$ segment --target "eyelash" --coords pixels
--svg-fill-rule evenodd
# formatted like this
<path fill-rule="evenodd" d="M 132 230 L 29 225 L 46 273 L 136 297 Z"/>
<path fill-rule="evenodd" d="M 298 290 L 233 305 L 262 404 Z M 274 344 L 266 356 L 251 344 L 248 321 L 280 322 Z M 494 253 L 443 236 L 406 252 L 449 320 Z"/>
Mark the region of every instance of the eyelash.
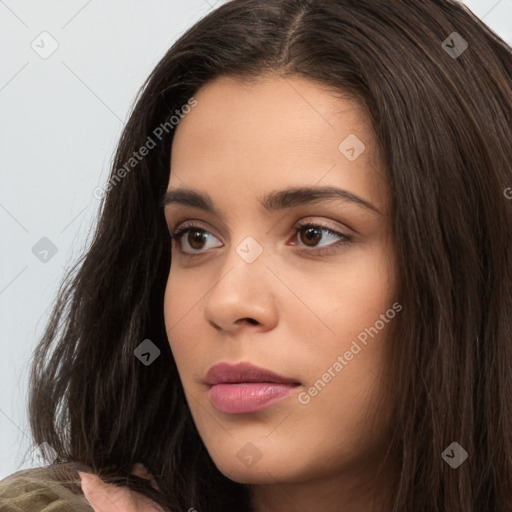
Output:
<path fill-rule="evenodd" d="M 305 223 L 296 226 L 294 236 L 296 237 L 303 228 L 314 228 L 327 233 L 341 238 L 341 240 L 337 242 L 324 247 L 309 249 L 299 249 L 302 251 L 322 255 L 328 254 L 341 249 L 350 245 L 352 241 L 351 237 L 345 234 L 319 224 Z M 206 230 L 196 225 L 189 225 L 185 224 L 170 234 L 171 240 L 175 240 L 179 248 L 179 252 L 186 257 L 193 257 L 205 255 L 206 251 L 197 253 L 190 254 L 182 251 L 179 243 L 185 234 L 196 231 L 204 233 L 211 234 Z"/>

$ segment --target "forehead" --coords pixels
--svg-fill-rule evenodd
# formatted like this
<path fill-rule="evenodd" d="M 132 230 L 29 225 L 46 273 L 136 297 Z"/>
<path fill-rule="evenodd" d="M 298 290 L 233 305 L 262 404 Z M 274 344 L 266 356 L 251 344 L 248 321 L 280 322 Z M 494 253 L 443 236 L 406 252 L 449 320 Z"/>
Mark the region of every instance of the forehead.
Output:
<path fill-rule="evenodd" d="M 185 186 L 208 192 L 212 196 L 242 193 L 261 196 L 270 189 L 307 185 L 341 186 L 365 198 L 385 210 L 384 184 L 374 133 L 366 112 L 356 100 L 337 94 L 326 86 L 300 77 L 266 76 L 252 82 L 243 82 L 230 77 L 221 77 L 206 85 L 194 95 L 198 105 L 180 121 L 175 133 L 171 153 L 169 189 Z"/>

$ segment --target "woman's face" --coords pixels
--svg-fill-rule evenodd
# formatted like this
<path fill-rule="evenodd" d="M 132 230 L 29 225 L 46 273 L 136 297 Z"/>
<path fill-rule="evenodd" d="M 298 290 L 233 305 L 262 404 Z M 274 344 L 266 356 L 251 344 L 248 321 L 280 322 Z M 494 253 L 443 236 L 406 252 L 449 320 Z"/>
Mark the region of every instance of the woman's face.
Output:
<path fill-rule="evenodd" d="M 169 197 L 165 212 L 169 229 L 194 226 L 174 243 L 164 305 L 167 334 L 194 421 L 207 449 L 219 470 L 234 481 L 249 483 L 301 482 L 353 472 L 363 464 L 379 463 L 387 442 L 384 435 L 391 404 L 385 401 L 387 333 L 401 306 L 394 302 L 396 268 L 389 214 L 390 198 L 377 155 L 375 137 L 364 111 L 353 101 L 337 97 L 324 86 L 306 79 L 268 76 L 248 85 L 226 77 L 214 80 L 195 95 L 198 104 L 179 122 L 173 142 L 168 191 L 189 190 L 206 198 L 214 211 L 209 211 L 198 201 L 185 201 L 185 195 Z M 246 362 L 279 375 L 283 380 L 238 366 Z M 235 367 L 221 370 L 213 376 L 208 371 L 221 362 Z M 342 190 L 341 195 L 323 195 L 327 188 Z M 309 189 L 296 194 L 294 189 Z"/>

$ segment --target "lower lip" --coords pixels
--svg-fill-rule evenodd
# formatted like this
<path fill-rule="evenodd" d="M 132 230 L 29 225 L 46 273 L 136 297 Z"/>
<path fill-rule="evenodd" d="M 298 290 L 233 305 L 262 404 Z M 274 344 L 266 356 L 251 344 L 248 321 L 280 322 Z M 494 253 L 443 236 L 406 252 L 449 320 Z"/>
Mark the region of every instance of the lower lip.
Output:
<path fill-rule="evenodd" d="M 208 394 L 213 405 L 220 411 L 225 413 L 234 414 L 250 413 L 264 408 L 270 405 L 276 401 L 291 394 L 292 390 L 298 386 L 294 384 L 270 383 L 220 383 L 210 387 Z"/>

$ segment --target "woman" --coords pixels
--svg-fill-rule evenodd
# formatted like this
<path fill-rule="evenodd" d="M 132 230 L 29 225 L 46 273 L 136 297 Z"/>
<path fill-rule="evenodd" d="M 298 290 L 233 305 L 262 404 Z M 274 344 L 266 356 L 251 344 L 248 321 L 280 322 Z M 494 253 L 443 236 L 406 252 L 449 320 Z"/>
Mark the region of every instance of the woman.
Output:
<path fill-rule="evenodd" d="M 48 443 L 58 456 L 54 464 L 37 470 L 84 510 L 293 511 L 512 511 L 512 251 L 512 203 L 507 192 L 512 186 L 512 49 L 461 4 L 451 0 L 386 1 L 382 0 L 232 0 L 204 18 L 178 40 L 147 79 L 122 136 L 108 183 L 94 194 L 105 198 L 95 239 L 80 265 L 61 291 L 50 323 L 34 357 L 30 402 L 31 427 L 36 444 Z M 28 493 L 29 470 L 0 482 L 6 506 Z M 60 491 L 55 487 L 46 503 L 55 503 Z"/>

